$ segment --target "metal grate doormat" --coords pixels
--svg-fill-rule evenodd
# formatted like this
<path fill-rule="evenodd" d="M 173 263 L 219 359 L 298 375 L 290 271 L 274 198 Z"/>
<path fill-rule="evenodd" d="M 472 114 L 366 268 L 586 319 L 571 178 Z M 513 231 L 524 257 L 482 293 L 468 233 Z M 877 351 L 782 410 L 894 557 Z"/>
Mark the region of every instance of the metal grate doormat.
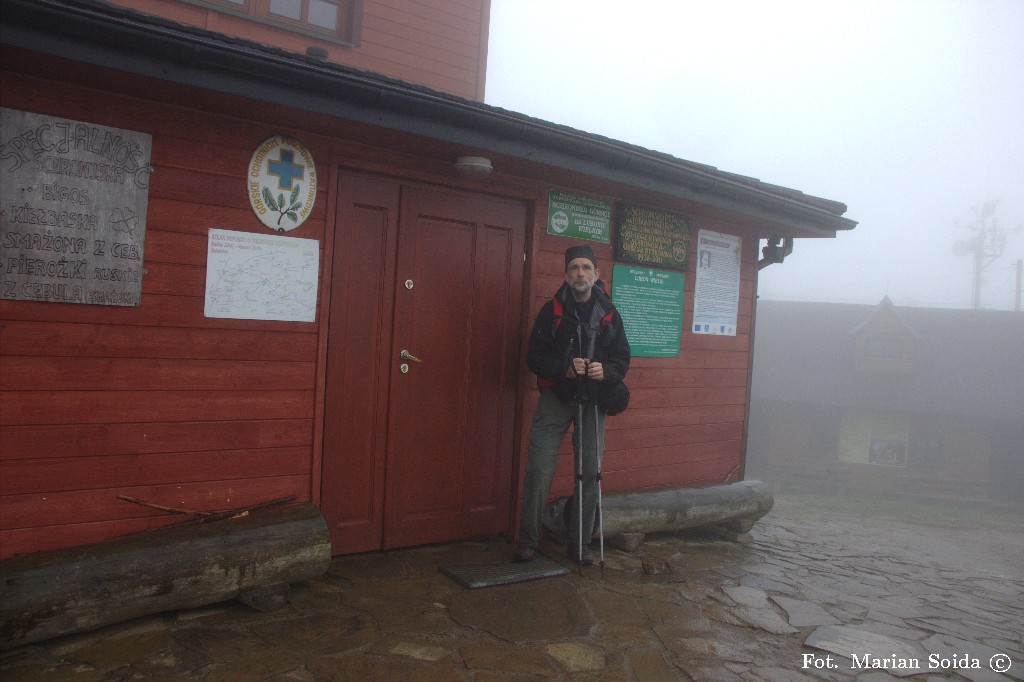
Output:
<path fill-rule="evenodd" d="M 463 586 L 471 589 L 517 583 L 569 574 L 569 569 L 551 560 L 539 556 L 529 562 L 511 562 L 495 564 L 474 564 L 439 567 L 440 571 Z"/>

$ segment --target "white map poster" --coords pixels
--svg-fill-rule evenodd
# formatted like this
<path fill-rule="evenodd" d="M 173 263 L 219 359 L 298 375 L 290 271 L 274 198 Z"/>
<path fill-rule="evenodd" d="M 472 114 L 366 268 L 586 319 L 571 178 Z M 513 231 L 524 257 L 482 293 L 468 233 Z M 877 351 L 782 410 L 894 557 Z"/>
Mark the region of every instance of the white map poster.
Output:
<path fill-rule="evenodd" d="M 697 244 L 697 264 L 694 295 L 693 333 L 736 336 L 740 279 L 741 251 L 741 237 L 704 230 L 699 230 Z"/>
<path fill-rule="evenodd" d="M 319 267 L 319 242 L 315 240 L 215 229 L 209 231 L 205 308 L 205 317 L 315 322 Z"/>

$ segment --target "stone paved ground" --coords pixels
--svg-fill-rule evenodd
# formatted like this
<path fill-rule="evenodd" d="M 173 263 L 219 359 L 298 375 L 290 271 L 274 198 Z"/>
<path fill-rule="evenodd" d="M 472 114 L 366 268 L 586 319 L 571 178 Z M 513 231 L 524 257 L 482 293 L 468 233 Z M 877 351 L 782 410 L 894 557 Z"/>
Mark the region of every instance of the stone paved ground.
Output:
<path fill-rule="evenodd" d="M 4 680 L 384 680 L 634 680 L 883 681 L 914 674 L 911 679 L 1023 680 L 1024 667 L 1024 516 L 988 515 L 998 526 L 960 518 L 908 522 L 890 514 L 862 513 L 818 500 L 784 498 L 754 527 L 752 544 L 739 545 L 700 535 L 650 537 L 634 555 L 607 549 L 604 578 L 597 566 L 563 577 L 512 586 L 465 590 L 438 572 L 438 566 L 507 560 L 510 546 L 500 540 L 473 542 L 338 559 L 325 578 L 294 588 L 290 607 L 263 615 L 235 603 L 158 616 L 12 651 L 0 656 L 0 677 Z M 1003 655 L 1013 664 L 1006 674 L 993 672 L 989 664 L 1001 665 Z M 561 561 L 565 548 L 552 542 L 543 549 Z"/>

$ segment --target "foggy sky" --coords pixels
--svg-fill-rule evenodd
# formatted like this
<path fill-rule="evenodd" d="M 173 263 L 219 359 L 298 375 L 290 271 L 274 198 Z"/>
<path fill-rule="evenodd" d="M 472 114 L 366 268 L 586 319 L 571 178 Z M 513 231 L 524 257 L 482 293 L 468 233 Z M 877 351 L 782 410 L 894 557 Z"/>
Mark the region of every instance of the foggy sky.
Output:
<path fill-rule="evenodd" d="M 688 0 L 492 0 L 486 102 L 491 104 L 848 204 L 847 216 L 861 224 L 834 240 L 799 239 L 787 262 L 761 270 L 758 294 L 765 299 L 876 303 L 887 294 L 897 306 L 970 307 L 973 258 L 953 255 L 953 243 L 974 235 L 961 225 L 973 223 L 973 207 L 998 199 L 997 223 L 1006 229 L 1024 226 L 1024 4 L 1021 0 L 722 1 L 704 4 Z M 1009 310 L 1014 305 L 1015 261 L 1024 257 L 1024 230 L 1009 234 L 1003 256 L 985 270 L 982 307 Z"/>

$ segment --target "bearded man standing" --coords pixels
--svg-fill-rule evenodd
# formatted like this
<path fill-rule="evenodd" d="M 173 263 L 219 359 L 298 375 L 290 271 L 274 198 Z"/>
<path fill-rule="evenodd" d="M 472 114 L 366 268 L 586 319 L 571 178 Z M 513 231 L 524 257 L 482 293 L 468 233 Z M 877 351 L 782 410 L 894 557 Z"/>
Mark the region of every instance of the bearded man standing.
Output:
<path fill-rule="evenodd" d="M 568 523 L 568 549 L 570 557 L 581 566 L 593 564 L 593 555 L 590 546 L 597 503 L 597 470 L 604 447 L 605 415 L 599 407 L 602 391 L 622 381 L 629 368 L 630 350 L 621 318 L 601 282 L 595 254 L 589 245 L 569 247 L 565 253 L 565 280 L 552 299 L 545 303 L 538 314 L 528 344 L 527 365 L 537 375 L 540 392 L 538 407 L 531 426 L 520 522 L 520 533 L 515 555 L 516 561 L 529 561 L 534 558 L 538 544 L 541 518 L 556 468 L 559 447 L 572 423 L 574 456 L 582 451 L 582 532 L 578 522 Z M 579 513 L 577 499 L 572 513 Z"/>

